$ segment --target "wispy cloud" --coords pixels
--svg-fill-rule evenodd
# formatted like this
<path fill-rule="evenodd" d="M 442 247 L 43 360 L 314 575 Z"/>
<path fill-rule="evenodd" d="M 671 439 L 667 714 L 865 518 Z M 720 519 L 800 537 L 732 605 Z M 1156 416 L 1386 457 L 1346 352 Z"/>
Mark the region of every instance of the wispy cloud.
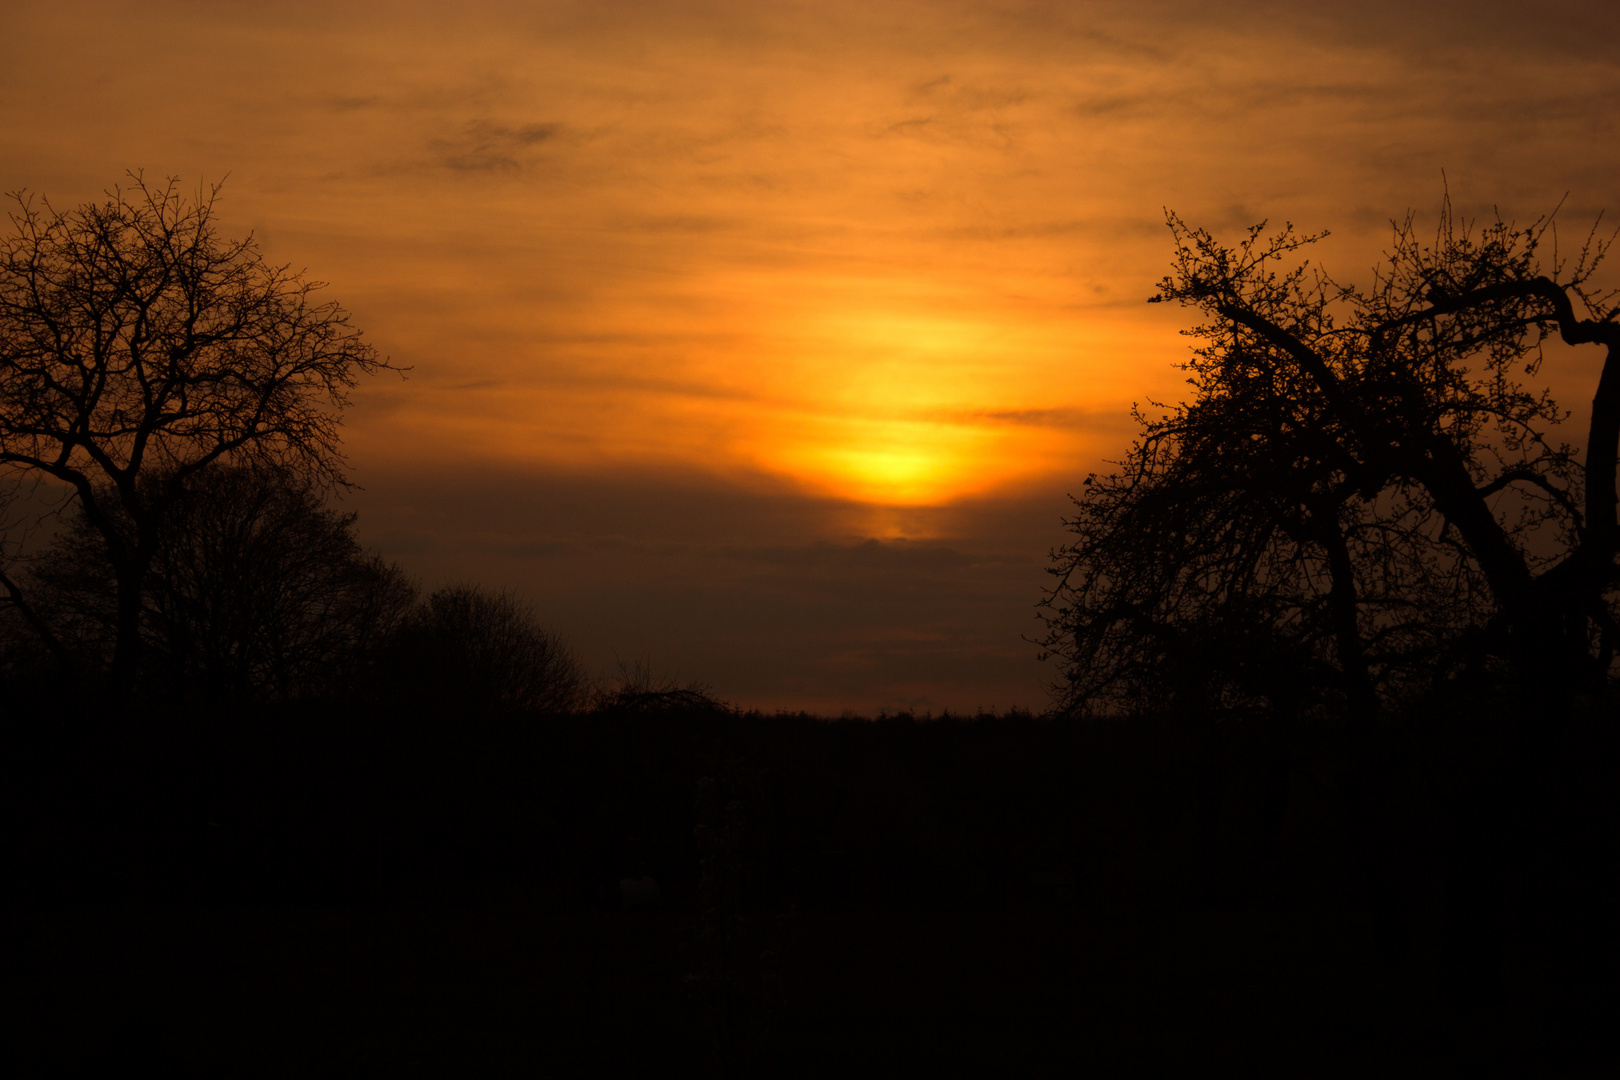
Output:
<path fill-rule="evenodd" d="M 515 172 L 521 169 L 535 149 L 558 134 L 561 125 L 554 123 L 529 123 L 514 127 L 479 120 L 469 122 L 460 134 L 452 137 L 431 139 L 428 144 L 433 159 L 444 168 L 463 173 Z"/>
<path fill-rule="evenodd" d="M 1103 410 L 1079 407 L 1042 408 L 983 410 L 966 410 L 940 414 L 940 418 L 955 423 L 1005 425 L 1089 432 L 1123 430 L 1130 425 L 1129 415 L 1123 409 Z"/>

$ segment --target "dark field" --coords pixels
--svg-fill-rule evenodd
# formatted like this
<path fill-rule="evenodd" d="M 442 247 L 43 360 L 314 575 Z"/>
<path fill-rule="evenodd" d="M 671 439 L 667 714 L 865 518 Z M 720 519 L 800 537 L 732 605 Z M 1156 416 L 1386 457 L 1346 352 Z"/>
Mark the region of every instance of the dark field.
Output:
<path fill-rule="evenodd" d="M 1447 756 L 1456 730 L 1436 720 L 1389 739 L 1376 800 L 1356 819 L 1341 799 L 1342 732 L 1325 720 L 1280 733 L 1260 717 L 1201 726 L 1172 721 L 1064 722 L 1018 717 L 830 722 L 699 708 L 552 718 L 383 712 L 361 717 L 327 708 L 250 716 L 130 717 L 114 727 L 54 718 L 7 724 L 14 950 L 6 968 L 19 1049 L 33 1072 L 103 1075 L 148 1062 L 175 1076 L 508 1074 L 556 1065 L 793 1075 L 882 1070 L 1040 1069 L 1109 1075 L 1241 1068 L 1299 1075 L 1606 1075 L 1613 1062 L 1613 720 L 1594 712 L 1568 730 L 1561 751 L 1530 764 L 1504 750 Z M 619 880 L 656 880 L 657 902 L 626 901 Z"/>

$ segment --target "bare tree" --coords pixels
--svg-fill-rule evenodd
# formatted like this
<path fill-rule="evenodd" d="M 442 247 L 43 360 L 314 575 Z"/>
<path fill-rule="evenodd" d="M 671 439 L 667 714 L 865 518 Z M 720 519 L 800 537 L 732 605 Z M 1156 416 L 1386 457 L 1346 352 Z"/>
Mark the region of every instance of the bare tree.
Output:
<path fill-rule="evenodd" d="M 1620 325 L 1611 296 L 1590 287 L 1607 246 L 1592 233 L 1572 260 L 1560 259 L 1550 218 L 1523 230 L 1498 219 L 1475 232 L 1446 203 L 1433 244 L 1420 240 L 1411 217 L 1396 225 L 1393 248 L 1369 289 L 1341 286 L 1297 257 L 1316 238 L 1256 228 L 1234 249 L 1170 216 L 1177 245 L 1176 270 L 1153 299 L 1192 306 L 1208 320 L 1191 332 L 1203 342 L 1190 363 L 1194 400 L 1143 422 L 1143 434 L 1116 474 L 1089 478 L 1070 526 L 1078 539 L 1055 553 L 1057 583 L 1047 597 L 1047 650 L 1064 664 L 1059 695 L 1071 708 L 1120 707 L 1185 683 L 1166 673 L 1199 667 L 1205 693 L 1245 680 L 1235 653 L 1279 658 L 1265 681 L 1273 698 L 1286 685 L 1338 686 L 1356 713 L 1376 711 L 1379 696 L 1430 673 L 1498 666 L 1523 682 L 1564 696 L 1606 681 L 1615 651 L 1616 469 L 1620 435 Z M 1583 452 L 1558 440 L 1564 413 L 1546 392 L 1522 381 L 1536 372 L 1542 343 L 1555 332 L 1568 344 L 1606 347 Z M 1551 247 L 1553 264 L 1543 271 L 1539 253 Z"/>
<path fill-rule="evenodd" d="M 343 485 L 338 420 L 359 375 L 390 367 L 362 338 L 340 306 L 317 298 L 322 284 L 264 260 L 253 239 L 224 240 L 213 225 L 218 185 L 187 199 L 174 179 L 157 186 L 132 173 L 130 187 L 112 189 L 105 201 L 62 212 L 24 193 L 13 194 L 12 233 L 0 241 L 0 466 L 14 475 L 44 476 L 67 487 L 89 527 L 102 537 L 115 584 L 115 639 L 107 683 L 116 696 L 131 687 L 141 649 L 141 589 L 158 545 L 162 514 L 199 472 L 220 461 L 271 463 L 301 472 L 324 486 Z M 7 574 L 0 583 L 14 602 L 22 596 L 17 581 Z"/>

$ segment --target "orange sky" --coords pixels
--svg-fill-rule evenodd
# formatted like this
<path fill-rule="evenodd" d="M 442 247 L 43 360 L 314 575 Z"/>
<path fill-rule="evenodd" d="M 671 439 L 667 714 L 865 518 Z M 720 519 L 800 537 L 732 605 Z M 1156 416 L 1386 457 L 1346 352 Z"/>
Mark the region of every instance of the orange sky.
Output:
<path fill-rule="evenodd" d="M 1569 191 L 1563 218 L 1580 224 L 1617 199 L 1615 16 L 1607 5 L 1570 5 L 1532 21 L 1514 4 L 1330 4 L 1072 3 L 255 3 L 149 2 L 33 5 L 5 13 L 6 63 L 0 66 L 0 181 L 68 205 L 93 197 L 133 166 L 194 181 L 229 176 L 220 214 L 231 231 L 255 230 L 270 258 L 309 267 L 411 377 L 365 386 L 348 424 L 355 479 L 372 491 L 361 522 L 425 577 L 483 577 L 524 588 L 594 655 L 643 648 L 684 666 L 757 670 L 700 633 L 665 624 L 591 621 L 584 585 L 573 608 L 554 584 L 616 576 L 562 556 L 521 570 L 478 545 L 609 535 L 576 506 L 566 526 L 437 513 L 407 480 L 425 473 L 529 477 L 538 485 L 659 483 L 725 492 L 741 506 L 793 501 L 796 543 L 927 542 L 986 558 L 1017 555 L 1029 572 L 984 593 L 1026 622 L 1051 530 L 1017 540 L 968 510 L 1041 499 L 1055 528 L 1064 490 L 1128 437 L 1131 401 L 1177 393 L 1183 312 L 1142 304 L 1169 263 L 1163 208 L 1227 233 L 1264 217 L 1335 232 L 1322 254 L 1347 278 L 1373 262 L 1392 216 L 1437 203 L 1443 168 L 1461 206 L 1533 218 Z M 874 667 L 858 679 L 812 678 L 785 659 L 735 693 L 759 704 L 944 705 L 1039 703 L 1038 670 L 1013 629 L 1004 672 L 934 694 Z M 665 530 L 712 553 L 690 588 L 712 598 L 745 576 L 735 559 L 785 541 L 749 525 L 723 541 L 699 520 Z M 910 641 L 920 632 L 897 608 L 883 640 Z M 767 620 L 748 640 L 788 632 Z"/>

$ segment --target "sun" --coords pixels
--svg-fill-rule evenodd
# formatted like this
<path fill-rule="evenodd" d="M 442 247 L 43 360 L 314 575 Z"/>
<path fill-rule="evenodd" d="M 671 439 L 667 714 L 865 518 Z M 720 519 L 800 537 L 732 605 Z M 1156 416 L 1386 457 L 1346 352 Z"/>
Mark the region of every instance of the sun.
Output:
<path fill-rule="evenodd" d="M 1028 473 L 1051 456 L 1041 444 L 1052 441 L 1052 433 L 1008 423 L 1002 418 L 1024 397 L 1025 387 L 1018 385 L 1019 345 L 991 321 L 945 310 L 901 312 L 856 309 L 837 314 L 820 313 L 794 338 L 793 354 L 781 358 L 778 370 L 793 373 L 782 394 L 795 400 L 790 414 L 774 414 L 769 425 L 757 428 L 754 451 L 763 465 L 834 496 L 864 503 L 899 506 L 940 504 L 978 493 Z"/>
<path fill-rule="evenodd" d="M 962 487 L 963 469 L 971 464 L 929 445 L 864 447 L 859 445 L 836 445 L 811 450 L 806 456 L 804 473 L 843 496 L 858 501 L 894 505 L 923 505 L 943 501 L 958 493 Z"/>

